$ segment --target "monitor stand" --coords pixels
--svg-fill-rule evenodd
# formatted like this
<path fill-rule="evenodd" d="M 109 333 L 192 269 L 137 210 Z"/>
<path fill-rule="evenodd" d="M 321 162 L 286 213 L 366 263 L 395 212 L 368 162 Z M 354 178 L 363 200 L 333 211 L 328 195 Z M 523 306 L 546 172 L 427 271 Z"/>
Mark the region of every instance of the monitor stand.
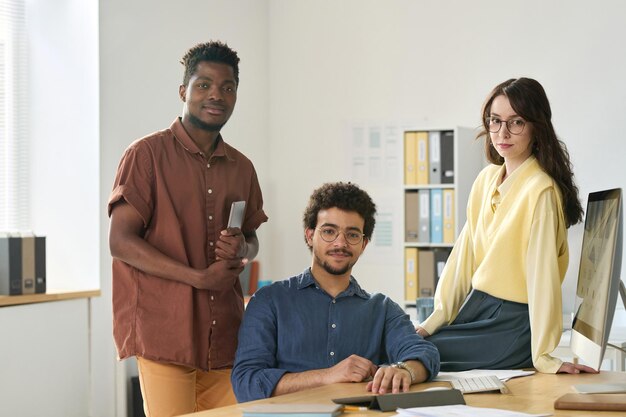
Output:
<path fill-rule="evenodd" d="M 626 383 L 612 383 L 610 384 L 584 384 L 574 385 L 574 388 L 580 393 L 592 394 L 599 393 L 609 394 L 610 393 L 626 393 Z M 620 281 L 619 292 L 626 311 L 626 287 L 623 281 Z"/>

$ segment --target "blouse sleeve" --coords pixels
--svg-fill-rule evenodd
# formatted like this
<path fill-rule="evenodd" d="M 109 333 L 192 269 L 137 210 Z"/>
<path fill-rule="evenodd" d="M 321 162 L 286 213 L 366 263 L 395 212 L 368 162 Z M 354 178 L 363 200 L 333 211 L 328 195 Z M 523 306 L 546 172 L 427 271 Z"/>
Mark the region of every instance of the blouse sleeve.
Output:
<path fill-rule="evenodd" d="M 538 201 L 531 228 L 526 265 L 527 273 L 528 306 L 531 331 L 531 348 L 533 364 L 538 371 L 545 373 L 556 373 L 561 366 L 562 361 L 549 355 L 557 346 L 562 334 L 562 311 L 561 278 L 558 261 L 567 249 L 566 243 L 560 245 L 558 233 L 559 223 L 557 205 L 558 203 L 553 189 L 544 191 Z"/>
<path fill-rule="evenodd" d="M 473 247 L 470 230 L 466 222 L 446 263 L 436 289 L 434 297 L 434 308 L 433 313 L 419 325 L 430 334 L 434 334 L 439 328 L 452 322 L 457 315 L 461 306 L 471 289 L 471 281 L 474 265 Z"/>

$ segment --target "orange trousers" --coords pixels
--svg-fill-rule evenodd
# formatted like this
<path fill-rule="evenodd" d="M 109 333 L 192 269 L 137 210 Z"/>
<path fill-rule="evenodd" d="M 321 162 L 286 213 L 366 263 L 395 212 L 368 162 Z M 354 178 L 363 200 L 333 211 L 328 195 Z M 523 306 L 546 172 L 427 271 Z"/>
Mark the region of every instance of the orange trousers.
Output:
<path fill-rule="evenodd" d="M 143 398 L 144 411 L 147 417 L 170 417 L 235 404 L 236 400 L 230 381 L 231 369 L 212 370 L 208 372 L 189 367 L 178 365 L 153 361 L 137 357 L 140 385 Z"/>

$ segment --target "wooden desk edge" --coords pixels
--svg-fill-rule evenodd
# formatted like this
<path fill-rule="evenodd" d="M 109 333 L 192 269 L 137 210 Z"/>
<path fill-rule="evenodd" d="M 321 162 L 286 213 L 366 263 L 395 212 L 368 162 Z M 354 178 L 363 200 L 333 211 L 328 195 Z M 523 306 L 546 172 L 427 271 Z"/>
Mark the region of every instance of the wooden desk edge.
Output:
<path fill-rule="evenodd" d="M 99 297 L 101 294 L 101 290 L 81 290 L 83 291 L 52 292 L 41 294 L 36 294 L 14 295 L 10 296 L 6 295 L 0 295 L 0 307 L 15 306 L 20 305 L 67 300 L 85 298 Z"/>
<path fill-rule="evenodd" d="M 538 414 L 548 413 L 557 417 L 570 417 L 575 416 L 586 417 L 590 415 L 589 410 L 563 410 L 554 408 L 554 401 L 564 394 L 575 392 L 572 385 L 584 383 L 611 383 L 623 381 L 625 372 L 603 371 L 598 374 L 537 374 L 512 379 L 506 382 L 512 392 L 508 394 L 493 393 L 465 394 L 466 405 Z M 208 410 L 184 415 L 184 417 L 225 417 L 242 416 L 246 406 L 253 404 L 264 404 L 273 403 L 278 404 L 319 403 L 330 404 L 332 398 L 347 397 L 359 395 L 367 395 L 365 388 L 366 383 L 337 383 L 270 398 L 232 405 L 212 410 Z M 351 417 L 390 416 L 396 415 L 396 412 L 383 412 L 371 410 L 359 412 L 353 412 L 343 415 Z M 436 386 L 449 386 L 448 382 L 437 381 L 421 384 L 415 384 L 410 391 L 419 391 Z M 602 416 L 624 416 L 623 412 L 602 411 Z"/>

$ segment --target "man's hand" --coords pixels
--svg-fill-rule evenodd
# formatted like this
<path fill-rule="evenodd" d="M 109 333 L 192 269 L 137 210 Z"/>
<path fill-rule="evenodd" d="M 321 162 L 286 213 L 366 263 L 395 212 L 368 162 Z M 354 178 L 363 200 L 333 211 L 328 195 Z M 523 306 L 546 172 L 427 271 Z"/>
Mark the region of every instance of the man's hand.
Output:
<path fill-rule="evenodd" d="M 387 366 L 379 368 L 375 374 L 373 380 L 369 382 L 366 388 L 367 390 L 375 394 L 384 394 L 390 392 L 394 393 L 405 392 L 409 390 L 411 383 L 411 377 L 408 371 L 404 369 Z"/>
<path fill-rule="evenodd" d="M 599 372 L 587 366 L 579 364 L 575 364 L 568 362 L 563 362 L 557 373 L 561 373 L 576 374 L 583 372 L 584 373 L 599 373 Z"/>
<path fill-rule="evenodd" d="M 230 260 L 240 259 L 246 257 L 248 249 L 245 237 L 239 228 L 228 228 L 221 231 L 219 239 L 216 243 L 216 247 L 215 251 L 217 259 Z"/>
<path fill-rule="evenodd" d="M 425 381 L 428 376 L 428 372 L 421 362 L 415 360 L 411 360 L 404 363 L 411 368 L 415 377 L 415 381 L 411 381 L 411 375 L 408 370 L 401 368 L 389 366 L 383 366 L 378 368 L 372 381 L 368 383 L 366 389 L 374 394 L 378 394 L 408 392 L 412 383 L 417 383 Z"/>
<path fill-rule="evenodd" d="M 361 382 L 368 378 L 373 377 L 376 371 L 376 366 L 369 360 L 354 354 L 332 367 L 325 370 L 324 380 L 324 384 L 329 384 L 343 382 Z"/>
<path fill-rule="evenodd" d="M 419 326 L 416 326 L 415 329 L 417 334 L 418 334 L 424 338 L 426 338 L 430 336 L 430 335 L 426 330 Z"/>
<path fill-rule="evenodd" d="M 236 260 L 218 260 L 213 263 L 207 268 L 203 270 L 201 274 L 193 286 L 199 289 L 204 289 L 216 291 L 224 291 L 233 287 L 248 260 L 234 259 Z"/>

